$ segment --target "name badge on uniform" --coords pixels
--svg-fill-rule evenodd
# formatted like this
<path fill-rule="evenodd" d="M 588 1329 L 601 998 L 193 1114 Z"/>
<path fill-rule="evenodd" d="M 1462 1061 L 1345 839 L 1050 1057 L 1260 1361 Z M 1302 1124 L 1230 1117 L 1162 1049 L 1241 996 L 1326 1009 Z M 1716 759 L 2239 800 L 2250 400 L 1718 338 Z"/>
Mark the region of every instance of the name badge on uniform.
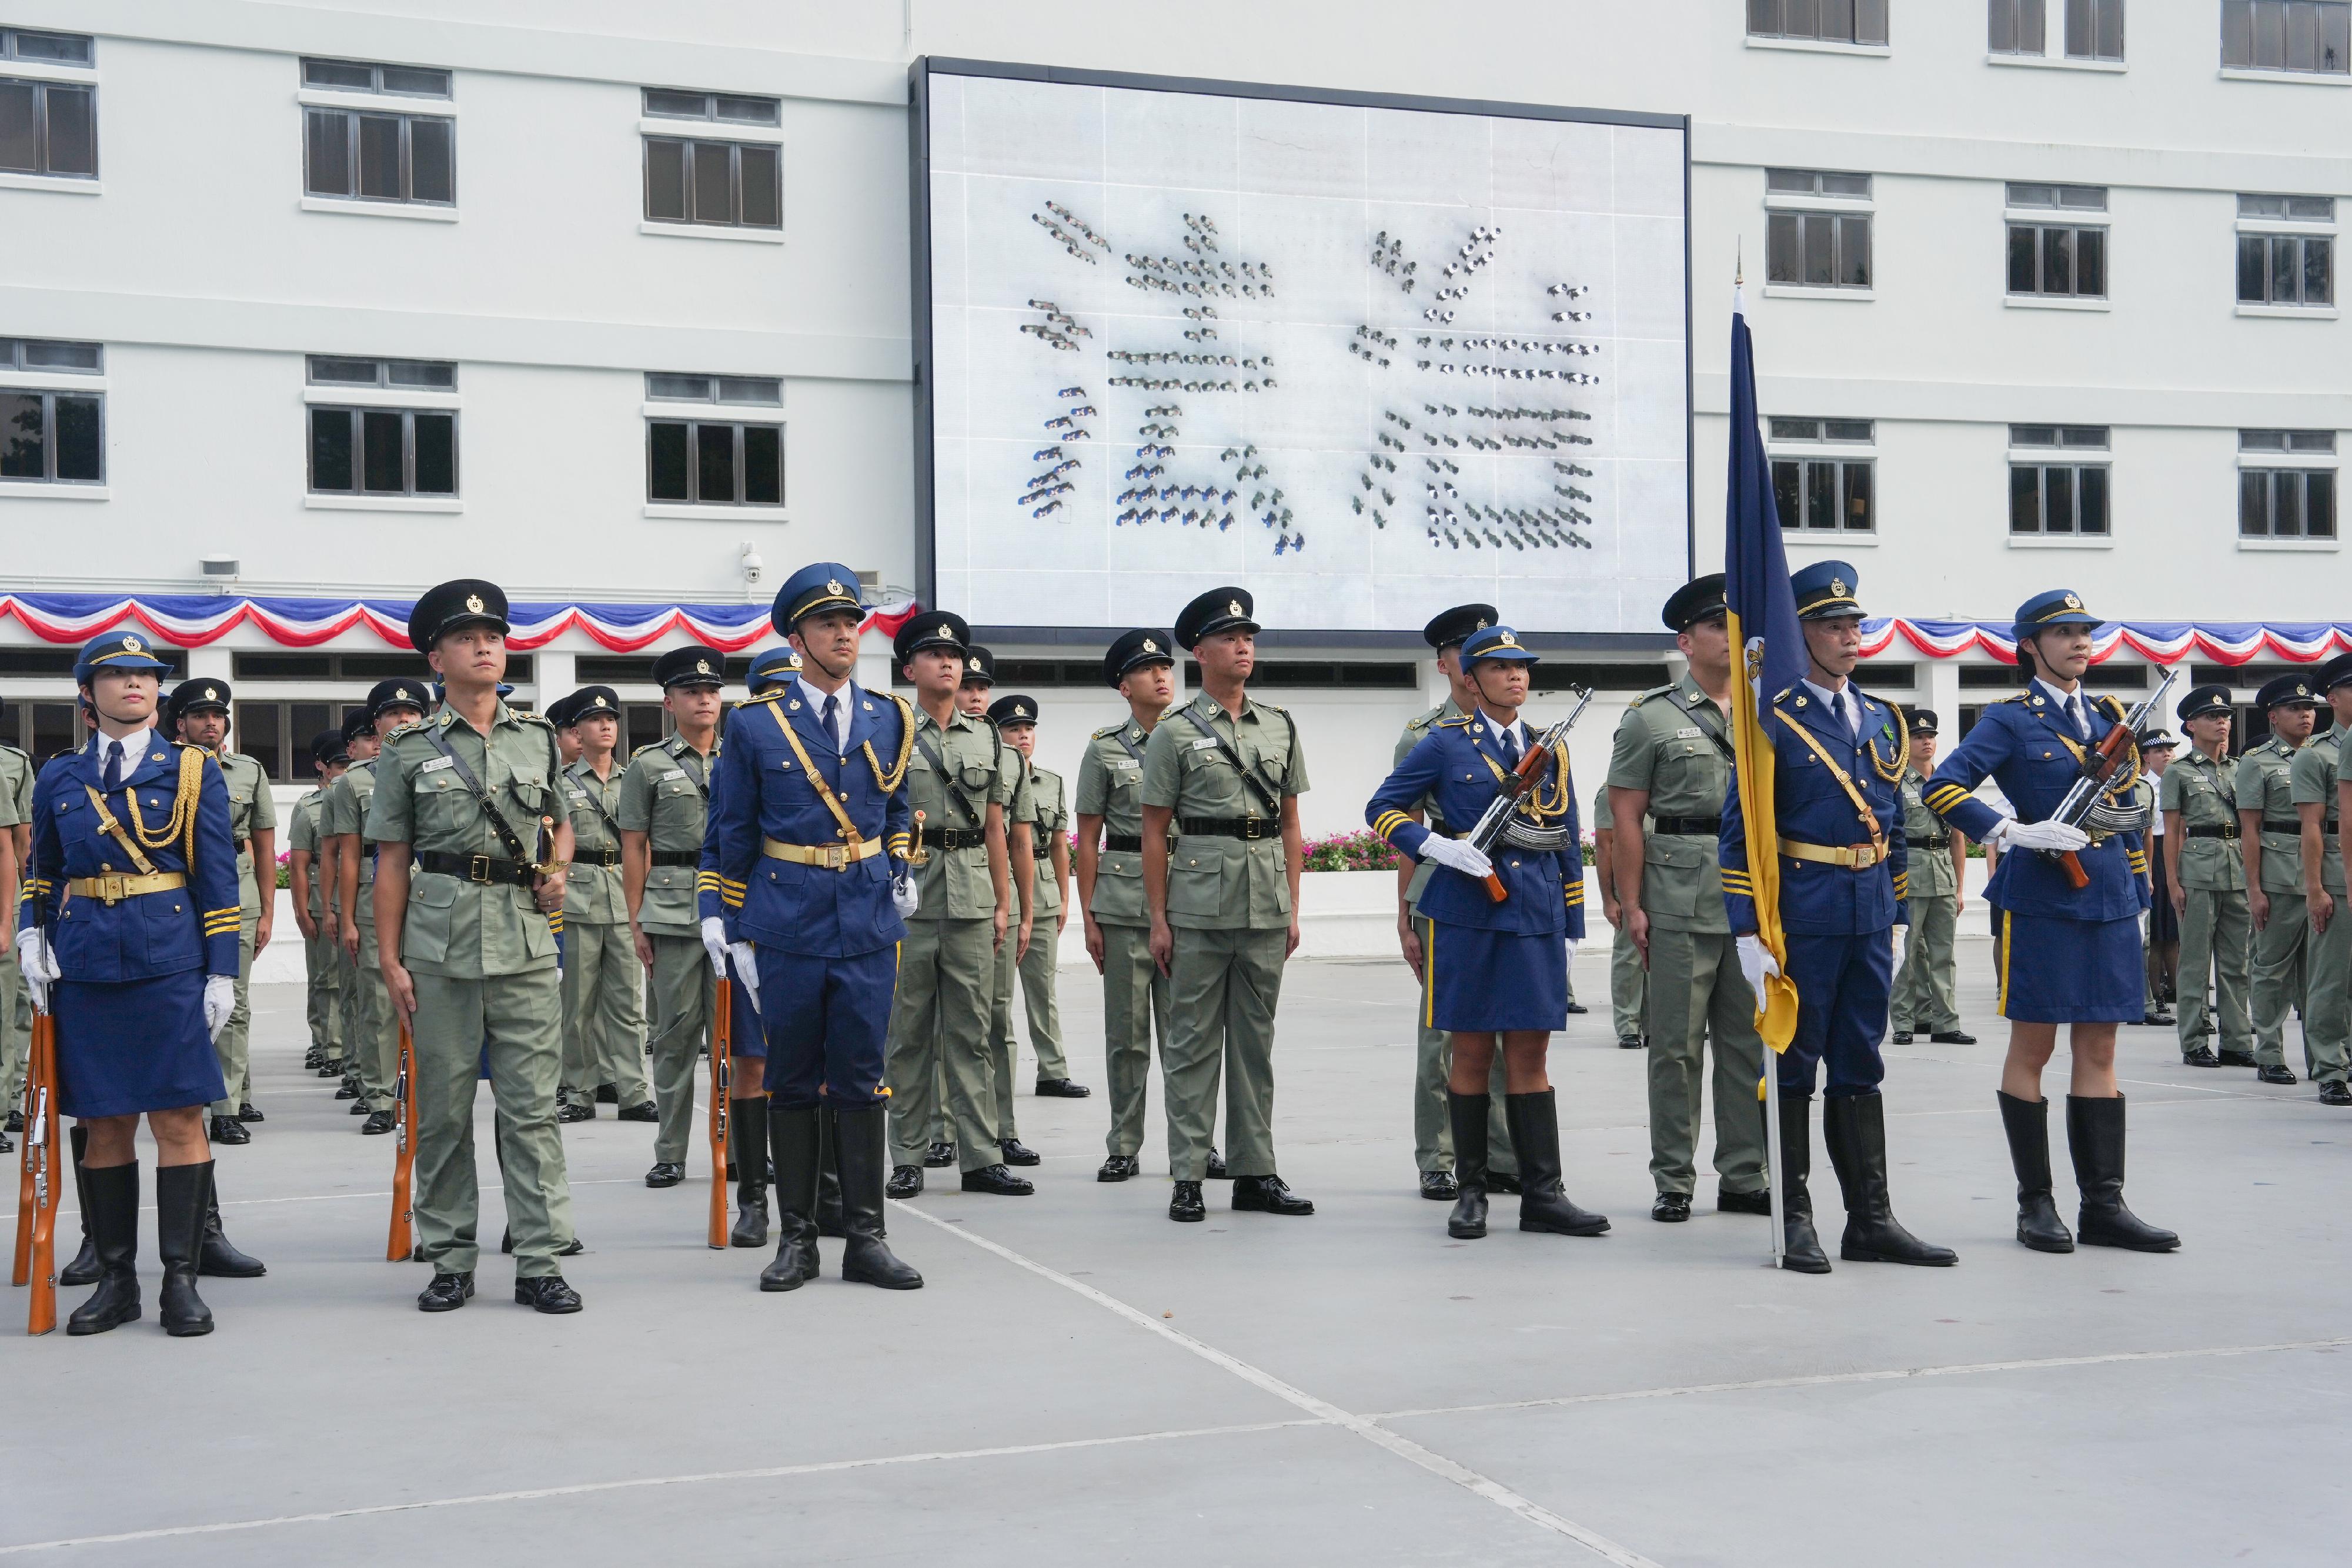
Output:
<path fill-rule="evenodd" d="M 417 772 L 420 776 L 446 769 L 454 766 L 455 760 L 454 757 L 440 757 L 426 761 L 418 768 Z"/>
<path fill-rule="evenodd" d="M 1197 751 L 1215 748 L 1219 742 L 1213 737 L 1203 737 L 1192 742 L 1191 749 Z"/>
<path fill-rule="evenodd" d="M 1675 739 L 1700 738 L 1703 733 L 1699 727 L 1695 726 L 1687 726 L 1677 729 Z"/>

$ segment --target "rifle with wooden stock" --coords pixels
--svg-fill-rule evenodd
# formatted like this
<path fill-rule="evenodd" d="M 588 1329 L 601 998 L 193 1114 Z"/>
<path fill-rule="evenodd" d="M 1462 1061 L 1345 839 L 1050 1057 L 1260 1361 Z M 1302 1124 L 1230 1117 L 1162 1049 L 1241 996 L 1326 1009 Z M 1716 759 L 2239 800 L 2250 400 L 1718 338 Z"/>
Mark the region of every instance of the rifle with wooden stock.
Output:
<path fill-rule="evenodd" d="M 416 1096 L 413 1040 L 410 1019 L 404 1015 L 399 1019 L 398 1067 L 395 1086 L 395 1162 L 386 1257 L 389 1261 L 407 1261 L 414 1252 L 412 1190 L 415 1153 Z"/>
<path fill-rule="evenodd" d="M 1592 689 L 1580 687 L 1575 707 L 1563 718 L 1544 731 L 1528 747 L 1513 770 L 1504 776 L 1497 794 L 1466 838 L 1473 846 L 1488 855 L 1507 830 L 1514 831 L 1514 841 L 1529 849 L 1547 850 L 1566 847 L 1580 853 L 1580 845 L 1566 845 L 1564 831 L 1535 829 L 1524 823 L 1513 826 L 1517 809 L 1537 788 L 1553 759 L 1554 748 L 1560 744 L 1593 698 Z M 1491 872 L 1483 879 L 1491 902 L 1506 902 L 1509 894 L 1499 876 Z M 1534 841 L 1540 837 L 1549 841 Z"/>
<path fill-rule="evenodd" d="M 2104 828 L 2137 826 L 2137 821 L 2126 824 L 2116 818 L 2113 808 L 2101 806 L 2102 795 L 2127 761 L 2137 757 L 2137 735 L 2179 674 L 2176 668 L 2167 670 L 2157 687 L 2084 754 L 2081 775 L 2049 820 L 2081 828 L 2087 820 Z M 2042 852 L 2055 860 L 2070 886 L 2078 891 L 2089 886 L 2090 877 L 2074 851 Z"/>
<path fill-rule="evenodd" d="M 711 1249 L 725 1249 L 729 1244 L 728 1202 L 729 1156 L 731 1109 L 731 978 L 722 973 L 716 982 L 711 1039 L 711 1100 L 708 1120 L 712 1169 L 707 1242 Z"/>
<path fill-rule="evenodd" d="M 31 1287 L 26 1332 L 30 1335 L 45 1334 L 56 1328 L 56 1276 L 54 1236 L 59 1194 L 55 1018 L 46 1009 L 35 1009 L 22 1110 L 25 1125 L 13 1280 L 15 1285 Z"/>

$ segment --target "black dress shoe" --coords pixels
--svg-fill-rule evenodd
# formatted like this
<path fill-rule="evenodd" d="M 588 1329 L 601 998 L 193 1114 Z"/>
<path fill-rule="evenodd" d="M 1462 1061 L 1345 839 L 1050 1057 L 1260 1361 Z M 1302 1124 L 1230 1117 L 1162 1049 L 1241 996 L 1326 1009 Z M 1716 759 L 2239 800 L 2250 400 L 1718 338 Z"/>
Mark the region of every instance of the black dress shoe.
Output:
<path fill-rule="evenodd" d="M 1225 1159 L 1213 1145 L 1209 1152 L 1205 1165 L 1205 1178 L 1220 1180 L 1231 1179 Z"/>
<path fill-rule="evenodd" d="M 1016 1138 L 1000 1140 L 998 1145 L 1004 1165 L 1017 1166 L 1034 1166 L 1041 1164 L 1041 1156 Z"/>
<path fill-rule="evenodd" d="M 15 1143 L 4 1133 L 0 1133 L 0 1154 L 5 1154 L 14 1152 L 16 1148 Z"/>
<path fill-rule="evenodd" d="M 394 1113 L 388 1110 L 371 1112 L 361 1129 L 362 1135 L 381 1135 L 394 1132 L 395 1125 Z"/>
<path fill-rule="evenodd" d="M 232 1115 L 215 1115 L 210 1118 L 210 1135 L 212 1143 L 231 1145 L 242 1145 L 251 1143 L 251 1134 Z"/>
<path fill-rule="evenodd" d="M 1139 1160 L 1134 1155 L 1108 1155 L 1098 1169 L 1096 1179 L 1101 1183 L 1113 1183 L 1123 1182 L 1140 1174 Z"/>
<path fill-rule="evenodd" d="M 16 1134 L 24 1132 L 24 1122 L 21 1108 L 9 1110 L 5 1120 L 5 1132 L 11 1134 Z"/>
<path fill-rule="evenodd" d="M 1025 1178 L 1015 1176 L 1002 1162 L 962 1173 L 960 1186 L 964 1192 L 1009 1197 L 1033 1195 L 1034 1185 Z"/>
<path fill-rule="evenodd" d="M 238 1121 L 249 1124 L 260 1123 L 266 1120 L 265 1114 L 249 1101 L 241 1102 L 236 1117 Z"/>
<path fill-rule="evenodd" d="M 1419 1193 L 1423 1198 L 1436 1201 L 1451 1201 L 1459 1196 L 1459 1183 L 1452 1172 L 1443 1170 L 1421 1171 L 1419 1177 Z"/>
<path fill-rule="evenodd" d="M 348 1082 L 339 1086 L 333 1096 L 338 1101 L 358 1098 L 358 1093 Z"/>
<path fill-rule="evenodd" d="M 1891 1033 L 1890 1043 L 1904 1045 L 1913 1043 L 1914 1036 L 1913 1031 L 1908 1030 L 1900 1030 Z"/>
<path fill-rule="evenodd" d="M 1769 1217 L 1771 1212 L 1769 1189 L 1760 1189 L 1751 1192 L 1732 1192 L 1718 1186 L 1716 1207 L 1719 1213 L 1741 1214 Z"/>
<path fill-rule="evenodd" d="M 1687 1221 L 1690 1217 L 1692 1201 L 1691 1195 L 1673 1192 L 1658 1193 L 1650 1212 L 1654 1221 L 1667 1223 L 1679 1223 Z"/>
<path fill-rule="evenodd" d="M 574 1313 L 582 1311 L 584 1303 L 576 1291 L 558 1274 L 515 1281 L 515 1299 L 518 1303 L 528 1305 L 541 1313 L 555 1315 Z"/>
<path fill-rule="evenodd" d="M 2278 1085 L 2293 1085 L 2298 1082 L 2297 1074 L 2282 1063 L 2258 1066 L 2256 1076 L 2259 1082 Z"/>
<path fill-rule="evenodd" d="M 655 1102 L 647 1101 L 634 1106 L 624 1107 L 617 1113 L 617 1119 L 627 1122 L 648 1123 L 658 1123 L 660 1118 L 658 1107 Z"/>
<path fill-rule="evenodd" d="M 1035 1084 L 1034 1092 L 1039 1097 L 1051 1097 L 1078 1099 L 1089 1097 L 1091 1092 L 1089 1088 L 1066 1078 L 1051 1079 L 1040 1078 Z"/>
<path fill-rule="evenodd" d="M 2144 1017 L 2142 1023 L 2151 1027 L 2174 1028 L 2177 1024 L 2177 1019 L 2170 1014 L 2159 1009 Z"/>
<path fill-rule="evenodd" d="M 1619 1049 L 1628 1051 L 1638 1051 L 1645 1048 L 1646 1041 L 1639 1035 L 1620 1037 L 1617 1043 Z"/>
<path fill-rule="evenodd" d="M 2352 1106 L 2352 1087 L 2340 1080 L 2333 1080 L 2321 1082 L 2317 1092 L 2318 1103 L 2333 1107 L 2344 1107 Z"/>
<path fill-rule="evenodd" d="M 1237 1211 L 1253 1211 L 1289 1217 L 1311 1216 L 1315 1212 L 1313 1203 L 1293 1194 L 1278 1175 L 1234 1177 L 1231 1207 Z"/>
<path fill-rule="evenodd" d="M 648 1187 L 658 1188 L 671 1187 L 680 1184 L 684 1178 L 684 1166 L 679 1162 L 656 1162 L 646 1174 L 645 1182 Z"/>
<path fill-rule="evenodd" d="M 457 1273 L 436 1273 L 430 1284 L 418 1296 L 417 1304 L 420 1311 L 427 1312 L 445 1312 L 459 1309 L 476 1292 L 472 1271 Z"/>
<path fill-rule="evenodd" d="M 596 1103 L 605 1103 L 619 1104 L 619 1098 L 616 1086 L 609 1082 L 598 1086 L 595 1092 L 594 1100 Z"/>
<path fill-rule="evenodd" d="M 2218 1068 L 2223 1063 L 2209 1048 L 2200 1045 L 2183 1054 L 2183 1065 L 2200 1068 Z"/>
<path fill-rule="evenodd" d="M 887 1197 L 902 1200 L 918 1196 L 924 1190 L 925 1179 L 921 1166 L 898 1166 L 894 1168 L 885 1188 Z"/>
<path fill-rule="evenodd" d="M 1196 1223 L 1205 1219 L 1205 1209 L 1202 1184 L 1196 1181 L 1179 1180 L 1173 1183 L 1168 1212 L 1171 1220 L 1184 1223 Z"/>
<path fill-rule="evenodd" d="M 2217 1060 L 2223 1067 L 2258 1068 L 2259 1063 L 2252 1052 L 2239 1050 L 2224 1050 L 2216 1053 Z"/>
<path fill-rule="evenodd" d="M 1583 1015 L 1588 1013 L 1590 1009 L 1584 1005 L 1571 1000 L 1566 1004 L 1566 1012 L 1570 1015 Z"/>
<path fill-rule="evenodd" d="M 1932 1043 L 1968 1045 L 1978 1043 L 1977 1037 L 1958 1030 L 1934 1031 L 1930 1036 Z"/>
<path fill-rule="evenodd" d="M 321 1079 L 338 1079 L 343 1077 L 343 1063 L 336 1061 L 322 1063 L 317 1070 L 317 1075 Z"/>
<path fill-rule="evenodd" d="M 1489 1169 L 1486 1184 L 1488 1192 L 1498 1194 L 1522 1195 L 1524 1189 L 1517 1172 L 1498 1172 Z"/>
<path fill-rule="evenodd" d="M 372 1114 L 364 1097 L 355 1096 L 346 1113 L 352 1116 L 362 1116 Z"/>
<path fill-rule="evenodd" d="M 958 1154 L 954 1144 L 943 1141 L 933 1141 L 928 1147 L 923 1159 L 923 1165 L 929 1168 L 945 1168 L 955 1166 L 958 1162 Z"/>
<path fill-rule="evenodd" d="M 571 1102 L 558 1109 L 556 1119 L 560 1124 L 570 1124 L 594 1119 L 595 1113 L 592 1103 Z"/>

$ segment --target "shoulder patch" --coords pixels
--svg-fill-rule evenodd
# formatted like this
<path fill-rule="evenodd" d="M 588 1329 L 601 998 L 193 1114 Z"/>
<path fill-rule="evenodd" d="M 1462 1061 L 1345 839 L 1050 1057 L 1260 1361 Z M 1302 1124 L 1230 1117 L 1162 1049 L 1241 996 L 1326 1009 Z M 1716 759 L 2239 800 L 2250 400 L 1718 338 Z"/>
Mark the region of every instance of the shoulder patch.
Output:
<path fill-rule="evenodd" d="M 387 744 L 404 737 L 422 727 L 422 721 L 412 721 L 399 726 L 383 736 L 381 744 Z"/>
<path fill-rule="evenodd" d="M 738 701 L 735 706 L 740 709 L 754 706 L 772 705 L 780 701 L 787 695 L 788 688 L 780 687 L 758 695 L 748 696 Z"/>
<path fill-rule="evenodd" d="M 630 755 L 632 759 L 647 752 L 662 749 L 662 742 L 655 742 L 635 748 Z"/>
<path fill-rule="evenodd" d="M 1121 733 L 1126 727 L 1125 722 L 1113 724 L 1093 732 L 1091 738 L 1097 740 L 1113 738 Z"/>
<path fill-rule="evenodd" d="M 547 729 L 551 733 L 554 727 L 551 722 L 542 714 L 529 710 L 514 710 L 515 716 L 520 720 Z"/>
<path fill-rule="evenodd" d="M 1472 722 L 1467 715 L 1439 720 L 1430 727 L 1436 729 L 1451 729 L 1466 727 Z"/>
<path fill-rule="evenodd" d="M 1669 696 L 1676 688 L 1670 684 L 1649 689 L 1642 693 L 1633 699 L 1630 706 L 1638 706 L 1652 700 Z"/>

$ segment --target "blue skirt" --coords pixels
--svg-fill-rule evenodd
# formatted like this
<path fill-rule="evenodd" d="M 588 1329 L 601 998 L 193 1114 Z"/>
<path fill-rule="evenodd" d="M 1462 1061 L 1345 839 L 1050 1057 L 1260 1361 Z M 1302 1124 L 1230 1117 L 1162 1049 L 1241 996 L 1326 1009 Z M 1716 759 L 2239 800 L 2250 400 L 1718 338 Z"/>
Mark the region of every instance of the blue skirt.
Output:
<path fill-rule="evenodd" d="M 1567 1014 L 1567 960 L 1564 936 L 1557 933 L 1520 934 L 1423 921 L 1424 961 L 1431 977 L 1424 1023 L 1438 1030 L 1475 1033 L 1511 1030 L 1558 1030 L 1565 1028 Z"/>
<path fill-rule="evenodd" d="M 208 1104 L 226 1098 L 226 1085 L 203 1015 L 204 971 L 190 970 L 149 979 L 121 983 L 56 981 L 53 993 L 57 1027 L 60 1112 L 78 1118 L 103 1117 Z"/>
<path fill-rule="evenodd" d="M 2139 922 L 2136 917 L 2087 921 L 2003 911 L 2000 936 L 2000 1015 L 2013 1021 L 2132 1023 L 2143 1018 L 2145 974 Z"/>
<path fill-rule="evenodd" d="M 727 965 L 731 1001 L 730 1016 L 731 1021 L 730 1053 L 737 1057 L 764 1059 L 768 1051 L 759 1015 L 750 999 L 750 988 L 741 982 L 733 956 L 729 956 Z"/>

